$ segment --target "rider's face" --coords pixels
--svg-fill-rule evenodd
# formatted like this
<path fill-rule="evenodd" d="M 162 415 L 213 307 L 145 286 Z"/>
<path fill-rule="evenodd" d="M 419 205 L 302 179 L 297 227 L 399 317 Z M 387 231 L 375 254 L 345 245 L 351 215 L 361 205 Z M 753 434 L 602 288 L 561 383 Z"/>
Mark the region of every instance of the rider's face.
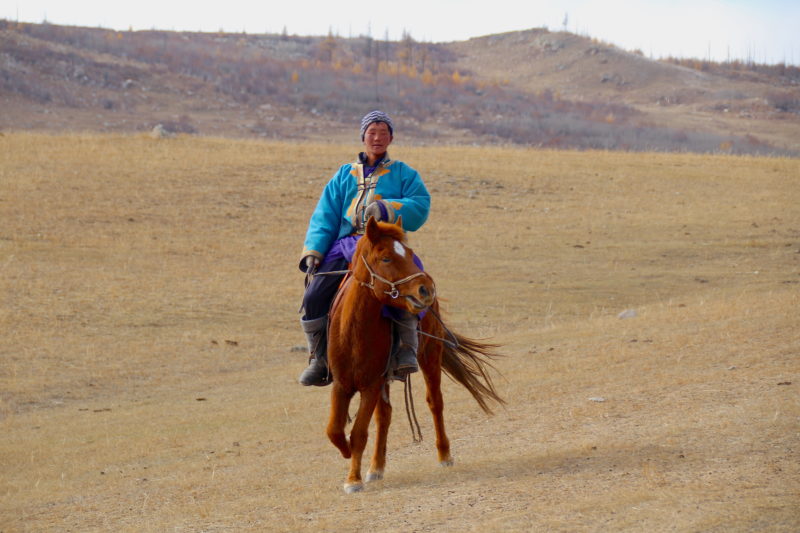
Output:
<path fill-rule="evenodd" d="M 365 151 L 370 162 L 373 163 L 384 156 L 393 139 L 392 135 L 387 124 L 383 122 L 374 122 L 368 126 L 365 132 L 364 141 Z"/>

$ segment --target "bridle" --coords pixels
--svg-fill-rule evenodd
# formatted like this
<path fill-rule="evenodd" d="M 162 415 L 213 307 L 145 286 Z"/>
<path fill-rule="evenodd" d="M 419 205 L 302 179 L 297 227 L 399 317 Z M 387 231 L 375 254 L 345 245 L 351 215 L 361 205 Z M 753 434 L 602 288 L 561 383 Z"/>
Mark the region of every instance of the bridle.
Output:
<path fill-rule="evenodd" d="M 370 266 L 366 259 L 366 255 L 360 255 L 361 259 L 370 275 L 370 281 L 366 282 L 356 279 L 360 285 L 374 291 L 375 289 L 375 279 L 389 286 L 390 290 L 382 291 L 393 299 L 397 299 L 400 295 L 397 286 L 408 282 L 418 277 L 427 276 L 433 284 L 433 280 L 430 275 L 423 271 L 411 275 L 396 281 L 391 281 L 377 274 Z M 453 349 L 457 349 L 460 344 L 457 337 L 448 329 L 434 307 L 428 306 L 417 306 L 422 310 L 424 309 L 431 312 L 443 328 L 449 339 L 439 337 L 430 334 L 420 329 L 419 334 L 447 344 Z M 309 269 L 311 271 L 307 273 L 307 283 L 315 276 L 338 275 L 352 275 L 354 270 L 348 270 L 319 272 Z M 406 295 L 405 298 L 418 302 L 413 296 Z M 436 298 L 436 289 L 434 284 L 433 297 Z M 402 323 L 392 319 L 398 325 L 403 326 Z"/>
<path fill-rule="evenodd" d="M 387 285 L 392 289 L 382 291 L 393 299 L 397 299 L 399 297 L 400 293 L 396 287 L 422 276 L 427 276 L 430 280 L 430 276 L 426 273 L 421 271 L 396 281 L 390 281 L 376 273 L 370 266 L 364 255 L 360 255 L 362 260 L 371 277 L 369 282 L 359 281 L 360 285 L 361 285 L 375 291 L 375 279 Z M 435 288 L 433 297 L 435 297 Z"/>

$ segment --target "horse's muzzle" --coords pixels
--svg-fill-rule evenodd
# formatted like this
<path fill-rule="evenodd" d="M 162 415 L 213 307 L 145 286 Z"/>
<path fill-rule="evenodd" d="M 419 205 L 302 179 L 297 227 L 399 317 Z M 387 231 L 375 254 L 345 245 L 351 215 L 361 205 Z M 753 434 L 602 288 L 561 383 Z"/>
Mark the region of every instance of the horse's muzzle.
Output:
<path fill-rule="evenodd" d="M 435 299 L 435 289 L 426 287 L 423 283 L 416 290 L 416 294 L 408 294 L 404 295 L 407 301 L 413 309 L 409 310 L 413 312 L 419 312 L 427 308 L 432 305 Z"/>
<path fill-rule="evenodd" d="M 432 295 L 431 295 L 429 290 L 423 285 L 421 285 L 418 291 L 421 297 L 424 299 L 432 298 Z"/>

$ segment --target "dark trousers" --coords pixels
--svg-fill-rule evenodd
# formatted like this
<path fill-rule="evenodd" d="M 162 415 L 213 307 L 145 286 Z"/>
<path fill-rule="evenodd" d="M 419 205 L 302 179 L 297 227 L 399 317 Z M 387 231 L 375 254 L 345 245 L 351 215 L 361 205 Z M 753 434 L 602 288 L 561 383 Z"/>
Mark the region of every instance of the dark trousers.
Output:
<path fill-rule="evenodd" d="M 329 311 L 334 297 L 345 274 L 341 275 L 316 275 L 306 288 L 303 300 L 303 308 L 305 312 L 302 320 L 313 320 L 327 315 Z M 318 269 L 317 273 L 345 270 L 349 267 L 349 263 L 347 259 L 342 258 L 323 262 Z"/>

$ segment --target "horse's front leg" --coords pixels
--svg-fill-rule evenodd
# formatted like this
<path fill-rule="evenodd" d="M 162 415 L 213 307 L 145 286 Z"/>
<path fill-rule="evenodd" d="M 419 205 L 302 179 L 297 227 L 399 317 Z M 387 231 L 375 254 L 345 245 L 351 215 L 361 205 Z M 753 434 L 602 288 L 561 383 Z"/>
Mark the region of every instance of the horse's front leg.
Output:
<path fill-rule="evenodd" d="M 331 392 L 331 407 L 329 421 L 326 432 L 329 439 L 340 451 L 343 457 L 347 459 L 351 457 L 351 449 L 344 432 L 347 421 L 348 409 L 351 400 L 354 393 L 346 391 L 338 382 L 334 381 Z"/>
<path fill-rule="evenodd" d="M 446 433 L 443 414 L 444 404 L 441 389 L 441 347 L 426 343 L 428 350 L 424 357 L 420 358 L 420 363 L 427 389 L 426 400 L 432 415 L 435 430 L 438 458 L 441 466 L 453 466 L 453 461 L 450 451 L 450 444 Z"/>
<path fill-rule="evenodd" d="M 380 381 L 377 385 L 361 391 L 360 396 L 360 405 L 350 435 L 351 467 L 344 486 L 345 493 L 352 493 L 360 491 L 364 488 L 361 476 L 361 466 L 363 454 L 367 441 L 369 424 L 375 407 L 380 395 Z"/>
<path fill-rule="evenodd" d="M 392 413 L 392 406 L 382 396 L 378 401 L 375 409 L 376 427 L 376 441 L 374 453 L 368 473 L 366 481 L 369 482 L 383 479 L 386 461 L 387 441 L 389 427 L 391 423 Z M 387 398 L 389 394 L 388 382 L 385 386 Z"/>

